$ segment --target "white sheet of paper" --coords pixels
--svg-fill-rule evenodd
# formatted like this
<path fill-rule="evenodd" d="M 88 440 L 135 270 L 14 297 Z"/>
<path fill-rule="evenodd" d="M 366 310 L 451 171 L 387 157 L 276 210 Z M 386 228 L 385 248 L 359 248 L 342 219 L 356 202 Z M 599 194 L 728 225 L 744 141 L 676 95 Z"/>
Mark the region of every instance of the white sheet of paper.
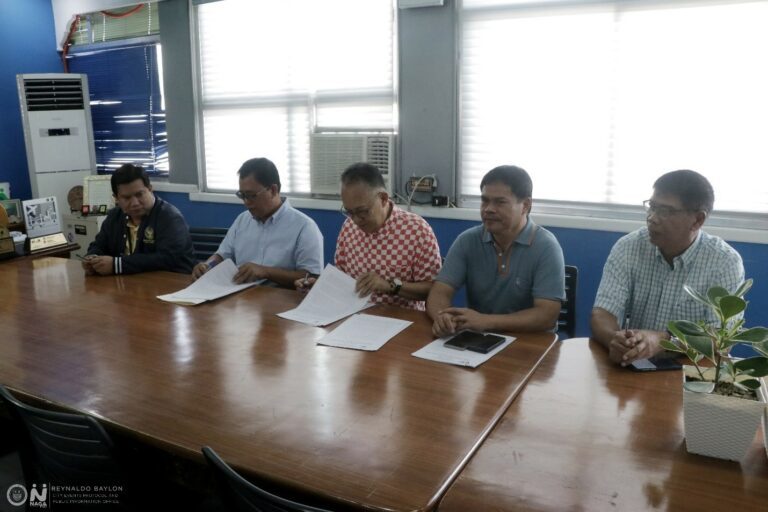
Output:
<path fill-rule="evenodd" d="M 368 306 L 368 299 L 370 295 L 362 298 L 355 292 L 355 280 L 329 263 L 324 269 L 305 298 L 298 307 L 276 315 L 283 318 L 315 326 L 322 326 L 330 324 L 340 319 L 358 312 Z"/>
<path fill-rule="evenodd" d="M 232 280 L 238 269 L 231 259 L 226 259 L 207 272 L 188 287 L 175 293 L 158 296 L 156 297 L 161 300 L 183 305 L 195 305 L 231 294 L 258 284 L 254 282 L 242 284 L 234 284 Z"/>
<path fill-rule="evenodd" d="M 377 351 L 388 341 L 409 326 L 413 322 L 398 319 L 364 314 L 356 314 L 349 318 L 331 332 L 316 342 L 317 344 L 337 347 L 371 351 Z"/>
<path fill-rule="evenodd" d="M 413 356 L 429 360 L 473 368 L 477 367 L 485 362 L 512 343 L 516 338 L 500 334 L 496 334 L 505 338 L 505 341 L 495 349 L 486 354 L 465 350 L 458 350 L 443 346 L 443 344 L 454 335 L 452 335 L 437 339 L 412 354 Z"/>

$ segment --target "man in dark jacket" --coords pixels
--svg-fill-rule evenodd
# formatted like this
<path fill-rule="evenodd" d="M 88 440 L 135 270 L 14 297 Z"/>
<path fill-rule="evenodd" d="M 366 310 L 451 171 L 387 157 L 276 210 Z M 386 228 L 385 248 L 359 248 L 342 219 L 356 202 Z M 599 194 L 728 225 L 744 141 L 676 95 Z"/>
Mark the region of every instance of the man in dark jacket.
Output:
<path fill-rule="evenodd" d="M 178 210 L 172 205 L 154 196 L 148 175 L 140 165 L 124 164 L 111 176 L 111 185 L 117 206 L 109 212 L 95 240 L 88 248 L 88 254 L 82 264 L 87 274 L 92 275 L 130 274 L 148 271 L 164 270 L 190 274 L 194 263 L 192 244 L 187 224 Z"/>

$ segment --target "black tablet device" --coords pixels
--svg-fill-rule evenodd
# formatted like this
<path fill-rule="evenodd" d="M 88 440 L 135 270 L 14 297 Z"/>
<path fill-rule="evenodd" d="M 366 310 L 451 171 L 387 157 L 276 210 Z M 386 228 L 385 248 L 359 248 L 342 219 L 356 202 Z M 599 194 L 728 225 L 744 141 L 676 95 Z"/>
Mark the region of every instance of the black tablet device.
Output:
<path fill-rule="evenodd" d="M 473 331 L 463 331 L 443 343 L 445 347 L 461 350 L 468 350 L 484 354 L 489 352 L 505 341 L 504 337 L 492 334 L 486 334 Z"/>
<path fill-rule="evenodd" d="M 629 365 L 629 368 L 635 371 L 657 371 L 676 370 L 680 370 L 682 367 L 681 363 L 676 359 L 667 357 L 668 358 L 654 358 L 636 361 Z"/>

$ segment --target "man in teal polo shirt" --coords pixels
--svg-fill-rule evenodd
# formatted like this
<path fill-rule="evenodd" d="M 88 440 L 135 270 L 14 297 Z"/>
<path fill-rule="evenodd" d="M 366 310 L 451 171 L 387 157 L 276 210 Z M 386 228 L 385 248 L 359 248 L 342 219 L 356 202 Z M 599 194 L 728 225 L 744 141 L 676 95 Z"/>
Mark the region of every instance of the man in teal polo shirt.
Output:
<path fill-rule="evenodd" d="M 463 232 L 450 248 L 443 267 L 433 285 L 427 300 L 427 312 L 433 320 L 433 335 L 444 336 L 462 329 L 482 331 L 554 331 L 564 295 L 564 261 L 561 247 L 552 233 L 534 223 L 529 217 L 532 204 L 532 182 L 526 171 L 516 166 L 499 166 L 488 172 L 481 181 L 481 216 L 483 224 Z M 456 290 L 466 284 L 468 308 L 451 307 L 451 302 Z"/>

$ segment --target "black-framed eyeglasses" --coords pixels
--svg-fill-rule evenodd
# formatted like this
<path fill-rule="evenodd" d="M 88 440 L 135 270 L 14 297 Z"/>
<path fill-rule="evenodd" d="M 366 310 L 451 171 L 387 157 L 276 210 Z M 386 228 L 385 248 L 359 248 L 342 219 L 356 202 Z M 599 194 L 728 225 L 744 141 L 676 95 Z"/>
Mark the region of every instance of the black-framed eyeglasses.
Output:
<path fill-rule="evenodd" d="M 261 194 L 270 188 L 265 188 L 255 193 L 245 193 L 239 190 L 234 193 L 240 199 L 244 201 L 251 201 L 257 198 Z"/>
<path fill-rule="evenodd" d="M 350 218 L 357 217 L 355 218 L 363 219 L 367 218 L 370 214 L 372 209 L 371 207 L 363 208 L 359 208 L 351 210 L 348 210 L 342 206 L 340 210 L 343 215 L 344 215 Z"/>
<path fill-rule="evenodd" d="M 680 209 L 664 205 L 660 205 L 656 203 L 649 199 L 650 200 L 643 201 L 643 206 L 647 214 L 654 214 L 661 218 L 668 218 L 676 214 L 692 211 L 688 209 Z"/>

